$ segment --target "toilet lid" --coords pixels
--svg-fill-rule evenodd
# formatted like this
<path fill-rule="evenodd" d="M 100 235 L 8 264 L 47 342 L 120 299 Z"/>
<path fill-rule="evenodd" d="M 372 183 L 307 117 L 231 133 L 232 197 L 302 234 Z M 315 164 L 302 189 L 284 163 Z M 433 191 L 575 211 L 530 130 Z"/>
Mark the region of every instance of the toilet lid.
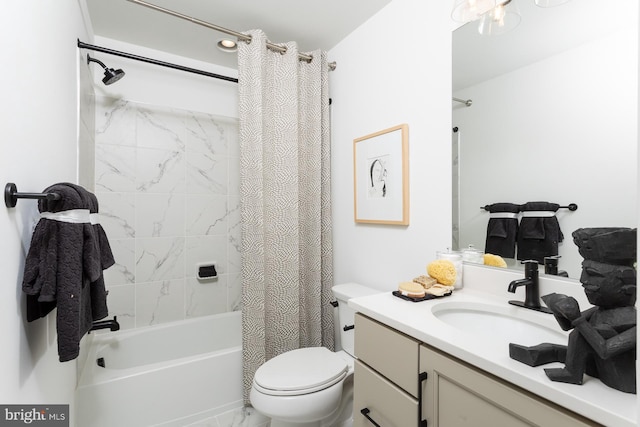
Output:
<path fill-rule="evenodd" d="M 297 395 L 322 390 L 340 381 L 347 375 L 348 367 L 346 361 L 335 353 L 324 347 L 311 347 L 293 350 L 279 355 L 264 363 L 256 372 L 254 378 L 254 384 L 262 393 L 274 395 Z"/>

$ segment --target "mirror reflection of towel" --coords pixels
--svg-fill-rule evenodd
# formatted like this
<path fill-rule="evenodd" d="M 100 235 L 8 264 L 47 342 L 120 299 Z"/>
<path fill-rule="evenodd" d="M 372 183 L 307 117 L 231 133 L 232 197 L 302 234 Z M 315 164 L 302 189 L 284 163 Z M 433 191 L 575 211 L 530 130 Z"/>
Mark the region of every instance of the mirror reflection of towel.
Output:
<path fill-rule="evenodd" d="M 518 232 L 518 223 L 517 214 L 520 209 L 520 205 L 511 203 L 495 203 L 485 207 L 491 214 L 487 227 L 487 233 L 485 247 L 485 253 L 498 255 L 504 258 L 515 258 L 516 239 Z"/>
<path fill-rule="evenodd" d="M 547 202 L 527 202 L 521 206 L 522 217 L 521 219 L 517 242 L 518 246 L 518 260 L 535 260 L 542 264 L 544 261 L 544 257 L 558 255 L 558 244 L 563 241 L 564 237 L 562 233 L 555 213 L 559 208 L 559 204 Z"/>

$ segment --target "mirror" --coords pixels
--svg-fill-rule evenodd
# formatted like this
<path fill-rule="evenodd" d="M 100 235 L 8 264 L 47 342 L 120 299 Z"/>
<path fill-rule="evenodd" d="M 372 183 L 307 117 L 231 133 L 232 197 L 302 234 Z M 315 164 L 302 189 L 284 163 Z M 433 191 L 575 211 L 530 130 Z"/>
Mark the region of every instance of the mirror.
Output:
<path fill-rule="evenodd" d="M 608 3 L 592 0 L 574 0 L 554 8 L 539 8 L 530 0 L 514 0 L 510 4 L 518 7 L 521 15 L 520 25 L 509 32 L 496 36 L 479 36 L 477 20 L 459 28 L 453 32 L 453 97 L 472 101 L 471 105 L 453 101 L 454 151 L 454 247 L 465 248 L 470 244 L 484 250 L 489 213 L 481 208 L 489 204 L 504 202 L 520 204 L 532 201 L 547 201 L 565 206 L 575 202 L 578 210 L 559 209 L 556 214 L 564 239 L 559 245 L 559 270 L 567 270 L 570 278 L 579 279 L 582 259 L 570 233 L 579 228 L 614 226 L 637 227 L 638 51 L 638 1 L 624 1 Z M 521 267 L 517 260 L 507 260 L 510 267 Z"/>

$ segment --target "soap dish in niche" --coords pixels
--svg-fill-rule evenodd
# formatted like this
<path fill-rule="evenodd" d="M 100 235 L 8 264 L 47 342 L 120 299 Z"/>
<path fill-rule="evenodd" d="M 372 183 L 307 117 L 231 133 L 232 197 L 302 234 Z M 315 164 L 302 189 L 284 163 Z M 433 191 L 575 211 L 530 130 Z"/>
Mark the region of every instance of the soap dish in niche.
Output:
<path fill-rule="evenodd" d="M 425 294 L 425 296 L 421 297 L 412 297 L 404 295 L 399 291 L 392 291 L 392 294 L 397 297 L 408 301 L 415 302 L 419 302 L 434 299 L 440 298 L 448 296 L 452 294 L 452 292 L 449 292 L 440 296 L 438 296 L 431 294 Z"/>

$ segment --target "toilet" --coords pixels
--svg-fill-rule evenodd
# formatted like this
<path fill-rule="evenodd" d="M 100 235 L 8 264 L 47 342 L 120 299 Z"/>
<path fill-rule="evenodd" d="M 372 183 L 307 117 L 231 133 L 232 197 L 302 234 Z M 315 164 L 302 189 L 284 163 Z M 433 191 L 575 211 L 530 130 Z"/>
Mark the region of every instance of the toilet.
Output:
<path fill-rule="evenodd" d="M 335 320 L 339 334 L 342 350 L 333 352 L 324 347 L 301 348 L 283 353 L 269 360 L 259 367 L 255 373 L 250 396 L 251 403 L 257 411 L 271 418 L 271 427 L 350 427 L 352 423 L 353 379 L 354 361 L 354 310 L 348 307 L 347 302 L 352 298 L 376 294 L 381 292 L 352 282 L 333 286 L 332 291 L 338 303 L 338 316 Z"/>

